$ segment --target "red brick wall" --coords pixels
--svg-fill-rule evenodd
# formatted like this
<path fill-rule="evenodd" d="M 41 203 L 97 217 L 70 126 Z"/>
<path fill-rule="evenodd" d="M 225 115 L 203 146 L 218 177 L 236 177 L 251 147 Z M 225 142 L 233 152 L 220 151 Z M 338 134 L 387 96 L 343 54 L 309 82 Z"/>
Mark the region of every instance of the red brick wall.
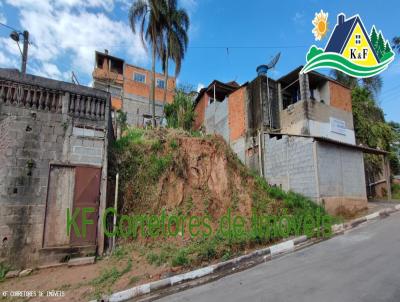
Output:
<path fill-rule="evenodd" d="M 205 92 L 199 101 L 195 109 L 195 111 L 196 115 L 194 125 L 194 129 L 197 130 L 203 125 L 205 116 L 205 110 L 208 103 L 208 97 L 206 93 Z"/>
<path fill-rule="evenodd" d="M 245 104 L 245 95 L 246 87 L 242 87 L 229 95 L 228 112 L 228 120 L 230 131 L 230 140 L 233 141 L 237 140 L 239 138 L 244 136 L 246 131 L 246 127 Z"/>
<path fill-rule="evenodd" d="M 351 91 L 351 90 L 340 85 L 334 82 L 329 82 L 330 94 L 330 105 L 348 112 L 352 112 Z"/>
<path fill-rule="evenodd" d="M 116 111 L 121 109 L 122 107 L 122 100 L 120 98 L 112 97 L 111 102 L 112 100 L 112 109 L 116 110 Z"/>
<path fill-rule="evenodd" d="M 124 92 L 133 94 L 148 98 L 150 94 L 151 78 L 151 71 L 150 71 L 130 65 L 125 65 L 124 76 Z M 171 103 L 173 99 L 175 86 L 176 85 L 174 77 L 169 77 L 168 80 L 167 102 Z M 145 83 L 142 83 L 134 81 L 134 74 L 135 72 L 143 74 L 146 76 Z M 156 87 L 155 95 L 156 101 L 163 101 L 164 90 Z M 164 75 L 162 74 L 156 73 L 156 79 L 164 79 Z"/>

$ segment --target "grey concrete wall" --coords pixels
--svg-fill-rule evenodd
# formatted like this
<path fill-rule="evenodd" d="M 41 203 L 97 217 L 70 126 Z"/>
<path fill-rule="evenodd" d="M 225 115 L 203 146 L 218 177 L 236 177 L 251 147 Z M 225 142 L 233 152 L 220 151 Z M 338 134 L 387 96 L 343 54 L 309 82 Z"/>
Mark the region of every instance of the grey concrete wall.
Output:
<path fill-rule="evenodd" d="M 318 142 L 317 147 L 317 157 L 318 163 L 320 192 L 321 198 L 326 197 L 332 197 L 343 196 L 355 198 L 366 198 L 366 188 L 364 170 L 363 153 L 360 151 L 324 143 Z"/>
<path fill-rule="evenodd" d="M 55 260 L 47 256 L 41 259 L 43 248 L 42 244 L 43 240 L 50 164 L 72 165 L 92 165 L 102 168 L 101 196 L 100 200 L 101 204 L 105 203 L 105 192 L 107 177 L 107 153 L 108 123 L 110 100 L 109 95 L 99 91 L 77 86 L 75 92 L 93 93 L 100 97 L 107 97 L 105 119 L 85 118 L 79 118 L 68 112 L 68 108 L 64 108 L 65 101 L 61 112 L 54 112 L 41 108 L 25 108 L 30 106 L 24 99 L 19 99 L 17 103 L 7 103 L 0 92 L 0 233 L 0 262 L 4 261 L 13 268 L 33 267 L 43 260 Z M 48 84 L 52 87 L 67 88 L 74 92 L 74 86 L 54 83 L 56 81 L 28 76 L 20 78 L 16 75 L 15 80 L 21 80 L 18 85 L 32 82 L 31 85 Z M 0 88 L 5 82 L 0 71 Z M 5 80 L 11 80 L 5 75 Z"/>
<path fill-rule="evenodd" d="M 228 118 L 228 105 L 229 99 L 225 98 L 224 102 L 214 102 L 206 107 L 205 116 L 205 127 L 207 133 L 214 133 L 219 134 L 229 143 L 230 136 Z"/>
<path fill-rule="evenodd" d="M 314 163 L 313 138 L 293 137 L 283 136 L 279 139 L 276 137 L 270 138 L 267 133 L 264 137 L 264 171 L 266 180 L 271 184 L 280 186 L 285 190 L 291 190 L 300 193 L 313 199 L 318 201 L 318 191 L 316 179 L 316 168 Z"/>
<path fill-rule="evenodd" d="M 127 124 L 134 126 L 143 126 L 143 114 L 152 115 L 152 108 L 148 98 L 146 98 L 132 94 L 125 93 L 123 99 L 123 104 L 122 110 L 127 113 Z M 163 110 L 163 103 L 156 100 L 156 116 L 162 116 Z"/>
<path fill-rule="evenodd" d="M 44 229 L 46 203 L 48 186 L 49 168 L 51 163 L 64 163 L 70 165 L 88 164 L 102 167 L 104 159 L 104 132 L 100 131 L 103 138 L 85 137 L 83 133 L 73 134 L 72 120 L 59 114 L 48 112 L 37 112 L 27 109 L 12 106 L 0 105 L 0 126 L 3 142 L 0 148 L 1 159 L 0 174 L 0 240 L 7 238 L 0 249 L 0 259 L 6 259 L 7 263 L 15 267 L 22 267 L 39 263 Z"/>
<path fill-rule="evenodd" d="M 355 139 L 353 121 L 353 117 L 352 113 L 327 105 L 317 101 L 312 101 L 300 101 L 294 104 L 280 113 L 281 128 L 281 132 L 296 135 L 307 135 L 328 137 L 332 139 L 348 143 L 355 144 Z M 345 135 L 338 134 L 331 131 L 330 118 L 333 118 L 344 121 L 346 126 Z"/>
<path fill-rule="evenodd" d="M 242 137 L 233 142 L 230 143 L 230 145 L 232 149 L 238 156 L 242 163 L 246 163 L 246 154 L 245 149 L 246 151 L 246 146 L 245 137 Z"/>

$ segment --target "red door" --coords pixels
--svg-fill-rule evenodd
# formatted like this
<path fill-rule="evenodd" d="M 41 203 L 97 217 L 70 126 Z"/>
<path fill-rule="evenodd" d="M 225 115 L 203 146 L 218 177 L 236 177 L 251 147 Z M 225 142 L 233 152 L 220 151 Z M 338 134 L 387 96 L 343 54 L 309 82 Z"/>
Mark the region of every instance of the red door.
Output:
<path fill-rule="evenodd" d="M 80 230 L 80 234 L 74 231 L 74 228 L 71 228 L 70 239 L 70 245 L 75 246 L 96 245 L 97 226 L 100 194 L 100 186 L 101 168 L 83 167 L 76 166 L 75 170 L 75 184 L 73 206 L 73 213 L 79 212 L 75 220 L 79 230 Z M 85 207 L 87 210 L 85 216 L 87 221 L 91 220 L 92 224 L 87 224 L 84 226 L 82 222 Z M 83 230 L 86 226 L 86 235 L 83 237 Z"/>

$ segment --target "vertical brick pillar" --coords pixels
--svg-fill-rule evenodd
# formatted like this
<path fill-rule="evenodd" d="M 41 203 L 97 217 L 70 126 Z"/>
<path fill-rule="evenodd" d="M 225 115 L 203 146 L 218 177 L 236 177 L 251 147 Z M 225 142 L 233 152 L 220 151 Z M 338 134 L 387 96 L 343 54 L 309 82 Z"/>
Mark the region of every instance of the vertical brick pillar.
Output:
<path fill-rule="evenodd" d="M 299 74 L 300 93 L 301 99 L 302 100 L 306 101 L 309 100 L 310 95 L 309 80 L 308 74 Z"/>

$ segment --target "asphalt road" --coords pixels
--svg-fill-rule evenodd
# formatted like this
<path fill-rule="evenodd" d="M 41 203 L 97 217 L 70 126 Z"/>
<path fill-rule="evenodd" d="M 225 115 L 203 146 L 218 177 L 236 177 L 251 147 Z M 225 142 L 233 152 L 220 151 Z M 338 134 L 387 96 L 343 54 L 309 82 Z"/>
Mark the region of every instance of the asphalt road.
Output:
<path fill-rule="evenodd" d="M 396 213 L 386 219 L 370 222 L 340 236 L 260 265 L 248 270 L 225 277 L 217 281 L 184 291 L 165 297 L 158 301 L 205 301 L 232 302 L 237 301 L 306 302 L 377 302 L 382 301 L 389 302 L 400 302 L 400 214 Z"/>

